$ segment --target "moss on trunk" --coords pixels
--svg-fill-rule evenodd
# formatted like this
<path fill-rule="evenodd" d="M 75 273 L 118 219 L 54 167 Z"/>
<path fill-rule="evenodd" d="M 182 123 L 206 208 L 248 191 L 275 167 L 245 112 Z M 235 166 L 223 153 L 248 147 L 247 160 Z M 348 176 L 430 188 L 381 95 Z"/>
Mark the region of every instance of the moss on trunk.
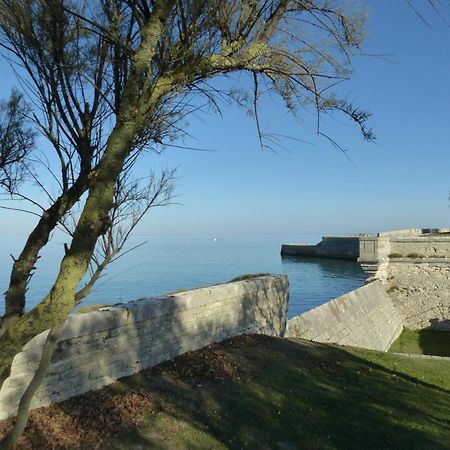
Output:
<path fill-rule="evenodd" d="M 29 279 L 39 256 L 39 252 L 48 242 L 50 234 L 55 228 L 60 220 L 74 205 L 88 188 L 88 173 L 81 173 L 72 187 L 59 197 L 54 204 L 43 213 L 39 221 L 29 236 L 25 245 L 20 255 L 14 262 L 11 273 L 9 286 L 5 294 L 5 313 L 1 320 L 0 329 L 0 336 L 16 321 L 24 314 L 25 308 L 25 297 Z"/>

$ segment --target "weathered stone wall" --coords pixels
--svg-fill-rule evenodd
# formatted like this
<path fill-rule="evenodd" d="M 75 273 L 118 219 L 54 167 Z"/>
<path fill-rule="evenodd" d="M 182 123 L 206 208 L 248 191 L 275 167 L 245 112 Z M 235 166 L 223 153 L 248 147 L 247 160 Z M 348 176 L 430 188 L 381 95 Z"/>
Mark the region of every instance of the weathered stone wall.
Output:
<path fill-rule="evenodd" d="M 426 260 L 421 259 L 412 261 L 391 261 L 385 270 L 385 279 L 384 283 L 395 307 L 405 318 L 405 327 L 411 329 L 433 328 L 450 330 L 450 263 Z"/>
<path fill-rule="evenodd" d="M 301 315 L 289 320 L 286 333 L 286 337 L 300 338 L 323 343 L 332 343 L 383 351 L 387 351 L 390 346 L 403 330 L 403 318 L 394 307 L 381 282 L 375 281 L 367 285 L 346 294 Z"/>
<path fill-rule="evenodd" d="M 411 258 L 436 258 L 440 259 L 445 258 L 450 258 L 450 237 L 441 237 L 426 236 L 422 237 L 399 237 L 390 239 L 390 259 L 402 257 Z"/>
<path fill-rule="evenodd" d="M 65 324 L 47 376 L 43 384 L 38 390 L 32 403 L 32 408 L 58 402 L 91 390 L 98 389 L 113 382 L 119 378 L 135 373 L 186 352 L 198 349 L 211 343 L 242 334 L 261 333 L 280 337 L 285 333 L 288 298 L 288 280 L 286 276 L 265 276 L 252 279 L 179 293 L 167 297 L 142 299 L 126 304 L 108 307 L 96 312 L 70 315 Z M 33 338 L 14 359 L 10 376 L 4 383 L 0 392 L 0 421 L 16 413 L 19 399 L 36 370 L 48 331 Z"/>
<path fill-rule="evenodd" d="M 283 244 L 281 250 L 281 255 L 314 257 L 331 258 L 357 260 L 359 254 L 359 237 L 355 236 L 343 237 L 326 237 L 325 235 L 320 243 L 314 245 L 304 244 Z"/>
<path fill-rule="evenodd" d="M 371 278 L 375 278 L 382 281 L 397 310 L 405 317 L 405 327 L 412 329 L 434 328 L 450 330 L 450 237 L 447 229 L 427 230 L 420 230 L 422 234 L 415 235 L 411 234 L 396 235 L 392 233 L 384 233 L 379 236 L 369 236 L 361 238 L 359 262 Z"/>

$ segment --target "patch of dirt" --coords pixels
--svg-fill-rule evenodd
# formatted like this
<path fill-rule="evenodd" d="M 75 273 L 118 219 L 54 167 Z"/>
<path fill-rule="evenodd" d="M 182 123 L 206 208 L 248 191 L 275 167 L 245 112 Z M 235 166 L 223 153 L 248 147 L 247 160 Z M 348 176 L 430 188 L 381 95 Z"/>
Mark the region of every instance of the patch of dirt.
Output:
<path fill-rule="evenodd" d="M 86 394 L 49 407 L 45 407 L 34 410 L 30 413 L 29 422 L 25 432 L 19 439 L 14 448 L 18 450 L 77 449 L 84 448 L 99 449 L 106 438 L 120 431 L 130 431 L 135 427 L 138 417 L 146 410 L 152 410 L 154 405 L 151 395 L 145 392 L 137 392 L 116 393 L 99 391 Z M 9 420 L 0 423 L 0 436 L 4 435 L 13 422 Z"/>
<path fill-rule="evenodd" d="M 143 388 L 135 391 L 115 392 L 115 383 L 106 389 L 86 394 L 54 405 L 33 410 L 30 414 L 29 422 L 25 432 L 14 446 L 15 450 L 80 449 L 100 449 L 105 439 L 119 432 L 129 432 L 135 429 L 143 413 L 156 410 L 164 402 L 148 389 Z M 149 379 L 160 374 L 164 374 L 181 381 L 218 380 L 239 380 L 239 369 L 227 354 L 226 347 L 237 348 L 245 346 L 264 345 L 264 336 L 240 336 L 205 348 L 194 352 L 189 352 L 159 366 L 144 371 L 145 377 Z M 0 421 L 0 438 L 4 436 L 12 424 L 12 420 Z"/>
<path fill-rule="evenodd" d="M 272 341 L 277 338 L 275 338 L 264 335 L 242 335 L 224 341 L 216 345 L 223 348 L 230 347 L 235 348 L 250 347 L 255 346 L 264 347 L 267 341 Z"/>
<path fill-rule="evenodd" d="M 194 352 L 189 352 L 174 359 L 174 360 L 163 363 L 151 370 L 157 373 L 161 373 L 180 380 L 196 382 L 199 380 L 236 380 L 240 378 L 238 368 L 223 349 L 226 344 L 213 344 Z"/>

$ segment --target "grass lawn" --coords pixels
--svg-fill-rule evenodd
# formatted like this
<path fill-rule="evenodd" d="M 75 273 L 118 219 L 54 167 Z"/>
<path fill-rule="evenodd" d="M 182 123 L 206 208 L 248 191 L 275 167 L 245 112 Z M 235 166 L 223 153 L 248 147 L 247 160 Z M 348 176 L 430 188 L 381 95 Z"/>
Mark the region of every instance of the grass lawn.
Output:
<path fill-rule="evenodd" d="M 259 336 L 245 336 L 184 355 L 160 366 L 123 379 L 107 388 L 32 412 L 30 424 L 17 449 L 65 448 L 143 449 L 258 449 L 345 449 L 448 450 L 450 439 L 450 361 L 406 358 L 392 354 Z M 0 424 L 0 435 L 7 429 L 8 421 Z"/>
<path fill-rule="evenodd" d="M 450 357 L 450 332 L 448 331 L 426 330 L 411 330 L 405 329 L 396 341 L 392 345 L 388 352 L 393 352 L 417 354 L 425 354 Z"/>
<path fill-rule="evenodd" d="M 182 360 L 162 366 L 156 374 L 145 373 L 122 380 L 119 389 L 150 389 L 157 394 L 162 403 L 145 414 L 135 430 L 110 439 L 105 447 L 124 450 L 129 448 L 194 449 L 407 449 L 447 449 L 450 441 L 450 363 L 445 361 L 413 360 L 377 352 L 340 348 L 302 342 L 259 337 L 246 339 L 243 344 L 231 342 L 221 347 L 220 353 L 231 366 L 236 368 L 238 375 L 220 380 L 201 371 L 197 376 L 188 370 L 184 375 L 181 367 L 192 367 L 192 362 Z M 208 360 L 200 360 L 204 366 L 208 366 Z"/>

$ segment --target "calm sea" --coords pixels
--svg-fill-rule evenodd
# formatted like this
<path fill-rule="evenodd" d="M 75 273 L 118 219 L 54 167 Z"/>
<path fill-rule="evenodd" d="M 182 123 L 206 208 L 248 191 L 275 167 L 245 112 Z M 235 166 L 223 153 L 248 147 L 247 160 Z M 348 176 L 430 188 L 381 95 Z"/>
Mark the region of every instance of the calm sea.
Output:
<path fill-rule="evenodd" d="M 136 236 L 129 242 L 128 249 L 138 244 L 144 244 L 122 257 L 107 268 L 105 275 L 100 279 L 89 297 L 84 301 L 83 305 L 125 302 L 144 296 L 160 295 L 179 289 L 187 289 L 225 282 L 243 273 L 260 273 L 287 274 L 290 282 L 290 296 L 289 317 L 302 313 L 364 284 L 365 276 L 358 263 L 350 261 L 285 257 L 280 256 L 281 243 L 315 243 L 320 241 L 320 236 L 295 236 L 288 240 L 273 236 L 263 236 L 219 238 Z M 27 299 L 28 307 L 34 306 L 48 291 L 57 274 L 58 262 L 63 253 L 64 236 L 55 238 L 49 243 L 37 265 L 37 270 L 31 281 Z M 23 245 L 24 238 L 17 236 L 0 236 L 0 288 L 3 293 L 7 287 L 12 259 L 9 254 L 17 255 Z M 0 314 L 5 307 L 1 301 Z"/>

